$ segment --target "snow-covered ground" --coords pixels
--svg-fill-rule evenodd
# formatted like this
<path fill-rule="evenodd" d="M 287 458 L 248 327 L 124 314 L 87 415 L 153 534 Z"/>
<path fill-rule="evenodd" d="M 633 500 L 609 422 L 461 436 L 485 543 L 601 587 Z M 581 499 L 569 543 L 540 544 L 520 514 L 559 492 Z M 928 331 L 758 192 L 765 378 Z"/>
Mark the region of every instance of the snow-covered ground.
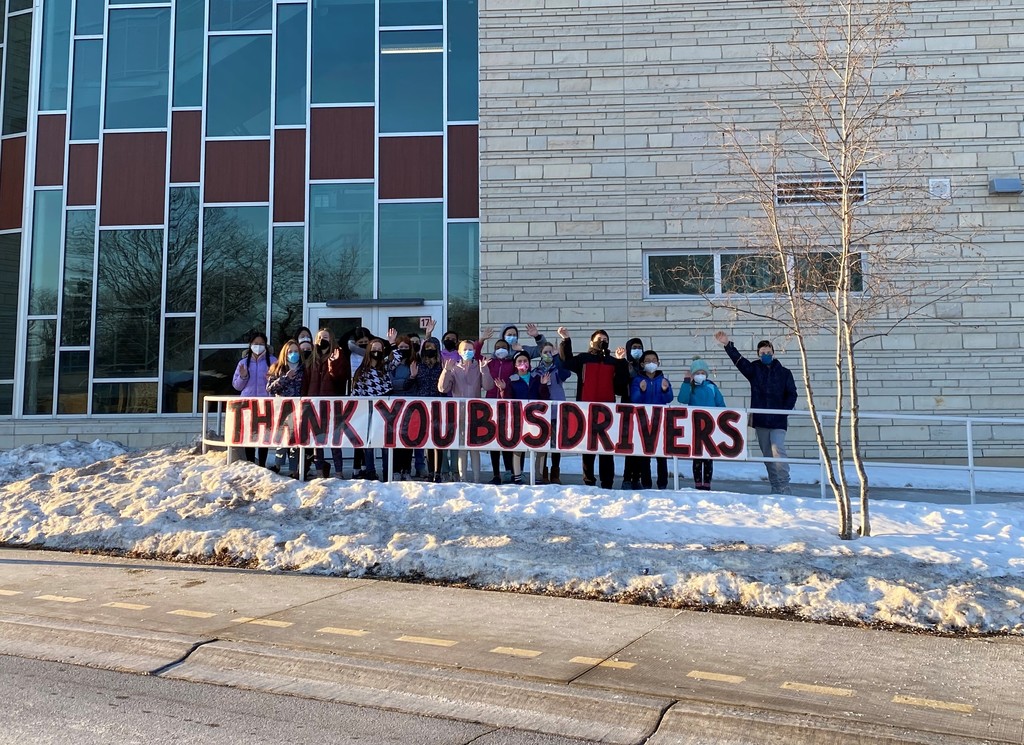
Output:
<path fill-rule="evenodd" d="M 261 568 L 347 576 L 413 577 L 466 582 L 473 586 L 676 604 L 783 610 L 805 618 L 891 623 L 938 630 L 1024 633 L 1024 508 L 1021 504 L 962 506 L 880 500 L 873 503 L 873 537 L 843 542 L 836 537 L 834 504 L 828 500 L 715 492 L 606 491 L 582 486 L 529 487 L 318 480 L 303 484 L 245 462 L 225 465 L 223 454 L 199 455 L 184 446 L 129 453 L 115 443 L 99 442 L 25 447 L 0 454 L 0 543 L 66 549 L 104 549 L 180 558 L 221 557 L 250 562 Z M 916 485 L 916 472 L 903 468 L 892 485 Z M 922 470 L 924 486 L 935 474 Z"/>

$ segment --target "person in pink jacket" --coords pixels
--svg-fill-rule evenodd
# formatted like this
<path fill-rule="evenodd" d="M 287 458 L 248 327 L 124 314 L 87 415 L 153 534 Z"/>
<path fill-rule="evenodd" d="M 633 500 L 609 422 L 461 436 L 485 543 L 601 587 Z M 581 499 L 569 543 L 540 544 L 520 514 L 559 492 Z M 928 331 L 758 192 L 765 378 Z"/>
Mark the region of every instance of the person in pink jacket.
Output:
<path fill-rule="evenodd" d="M 261 332 L 255 332 L 251 335 L 249 346 L 234 370 L 233 387 L 243 397 L 269 397 L 266 389 L 268 368 L 277 361 L 268 351 L 266 335 Z M 245 458 L 251 462 L 256 462 L 262 467 L 266 466 L 268 448 L 259 448 L 245 447 Z"/>
<path fill-rule="evenodd" d="M 489 394 L 496 389 L 486 360 L 477 360 L 473 342 L 465 340 L 459 344 L 460 361 L 446 360 L 438 382 L 438 391 L 459 398 L 479 398 L 483 390 Z M 480 481 L 480 459 L 478 451 L 461 450 L 458 454 L 458 466 L 459 478 L 463 481 Z M 472 461 L 473 479 L 469 478 L 467 464 Z"/>

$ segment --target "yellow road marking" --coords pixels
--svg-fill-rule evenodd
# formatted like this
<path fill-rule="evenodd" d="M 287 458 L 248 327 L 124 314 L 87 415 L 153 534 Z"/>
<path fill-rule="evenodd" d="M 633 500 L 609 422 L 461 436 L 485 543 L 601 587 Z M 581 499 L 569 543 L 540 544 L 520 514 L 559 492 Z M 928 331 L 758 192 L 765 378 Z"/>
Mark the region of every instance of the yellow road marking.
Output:
<path fill-rule="evenodd" d="M 254 619 L 248 622 L 250 625 L 254 625 L 278 628 L 286 628 L 291 626 L 294 622 L 289 622 L 267 619 Z"/>
<path fill-rule="evenodd" d="M 369 631 L 351 629 L 336 627 L 324 627 L 317 630 L 318 632 L 341 635 L 359 637 L 367 635 Z"/>
<path fill-rule="evenodd" d="M 0 589 L 0 596 L 13 596 L 23 594 L 23 593 L 19 591 L 5 590 Z"/>
<path fill-rule="evenodd" d="M 395 640 L 398 641 L 426 645 L 446 647 L 450 647 L 456 645 L 457 641 L 424 637 L 403 635 Z"/>
<path fill-rule="evenodd" d="M 214 613 L 205 612 L 182 609 L 178 609 L 167 613 L 170 615 L 176 615 L 203 619 L 212 617 L 218 614 Z"/>
<path fill-rule="evenodd" d="M 595 658 L 579 656 L 571 659 L 570 662 L 575 663 L 592 665 L 618 669 L 630 669 L 634 667 L 636 663 L 631 663 L 614 660 L 605 660 L 601 658 Z"/>
<path fill-rule="evenodd" d="M 824 686 L 794 682 L 784 682 L 780 688 L 791 690 L 824 695 L 839 696 L 845 696 L 847 697 L 855 695 L 855 691 L 851 689 Z"/>
<path fill-rule="evenodd" d="M 542 652 L 532 650 L 509 647 L 497 647 L 489 651 L 492 653 L 507 655 L 522 658 L 534 658 L 542 654 Z"/>
<path fill-rule="evenodd" d="M 695 670 L 688 673 L 687 677 L 696 679 L 735 684 L 743 683 L 746 677 Z"/>
<path fill-rule="evenodd" d="M 974 706 L 967 704 L 962 704 L 922 698 L 899 695 L 895 695 L 892 700 L 893 703 L 897 703 L 936 709 L 955 711 L 961 713 L 972 713 L 974 710 Z"/>
<path fill-rule="evenodd" d="M 129 603 L 119 602 L 111 602 L 103 604 L 106 607 L 130 610 L 144 610 L 149 608 L 152 606 L 146 605 Z"/>
<path fill-rule="evenodd" d="M 238 617 L 240 618 L 231 619 L 230 623 L 241 624 L 247 623 L 255 619 L 251 617 Z"/>
<path fill-rule="evenodd" d="M 84 598 L 50 595 L 40 595 L 33 599 L 66 603 L 74 603 L 85 602 Z"/>

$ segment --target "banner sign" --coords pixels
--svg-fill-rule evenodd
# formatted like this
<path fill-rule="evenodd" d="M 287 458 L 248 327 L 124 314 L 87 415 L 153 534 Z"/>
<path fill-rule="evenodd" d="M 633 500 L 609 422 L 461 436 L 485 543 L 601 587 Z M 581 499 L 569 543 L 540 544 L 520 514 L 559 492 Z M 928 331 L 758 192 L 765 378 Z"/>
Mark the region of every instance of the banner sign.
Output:
<path fill-rule="evenodd" d="M 273 398 L 231 398 L 226 407 L 226 438 L 229 445 L 249 447 L 308 447 L 512 450 L 690 458 L 743 459 L 746 455 L 747 413 L 737 410 L 631 404 L 482 399 L 424 398 Z"/>

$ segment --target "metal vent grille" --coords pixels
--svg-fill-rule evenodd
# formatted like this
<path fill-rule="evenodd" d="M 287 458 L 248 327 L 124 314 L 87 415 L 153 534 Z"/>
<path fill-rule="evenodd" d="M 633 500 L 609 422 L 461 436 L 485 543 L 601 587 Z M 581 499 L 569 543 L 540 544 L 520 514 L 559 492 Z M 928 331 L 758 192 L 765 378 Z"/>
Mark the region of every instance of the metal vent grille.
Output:
<path fill-rule="evenodd" d="M 801 173 L 778 175 L 776 183 L 776 203 L 780 205 L 798 205 L 835 204 L 840 202 L 842 193 L 841 181 L 830 173 Z M 866 178 L 863 172 L 859 171 L 854 174 L 850 184 L 851 199 L 856 202 L 863 201 L 866 197 Z"/>

